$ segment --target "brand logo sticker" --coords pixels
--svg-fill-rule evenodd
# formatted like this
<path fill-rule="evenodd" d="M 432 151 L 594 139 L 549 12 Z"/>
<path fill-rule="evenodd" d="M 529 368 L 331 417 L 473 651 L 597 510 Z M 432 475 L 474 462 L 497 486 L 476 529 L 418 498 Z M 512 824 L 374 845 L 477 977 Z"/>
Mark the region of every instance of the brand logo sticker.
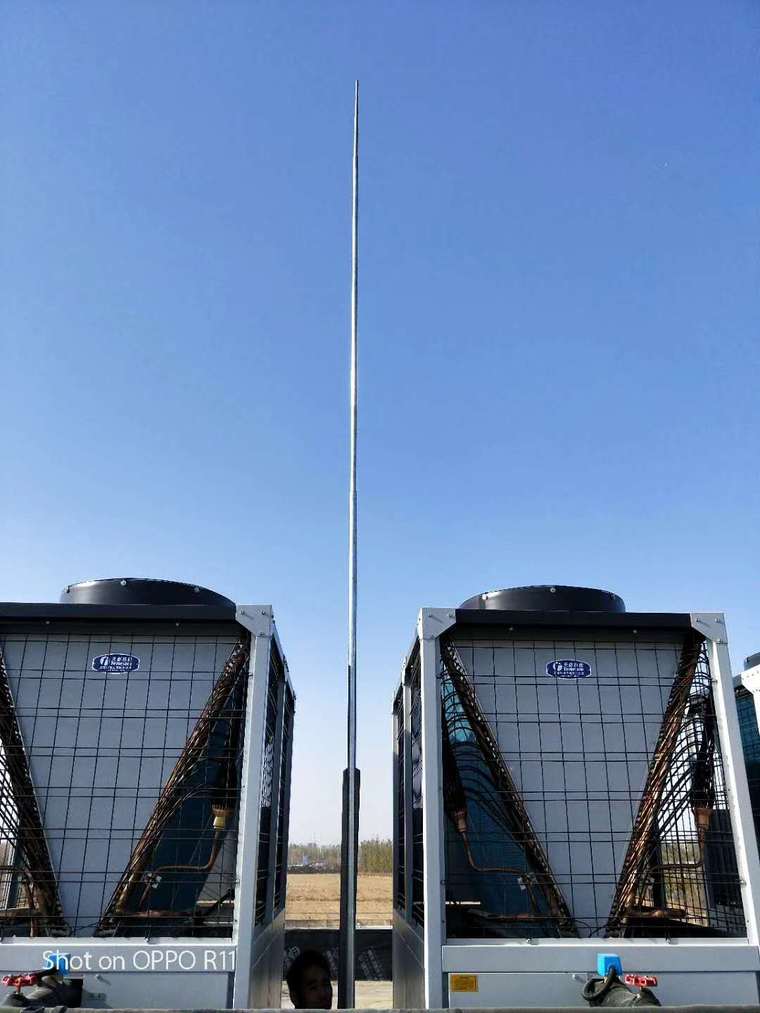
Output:
<path fill-rule="evenodd" d="M 568 679 L 581 679 L 588 678 L 592 672 L 591 665 L 585 662 L 572 659 L 561 659 L 550 662 L 546 664 L 546 674 L 555 678 Z"/>
<path fill-rule="evenodd" d="M 98 656 L 92 659 L 92 670 L 97 672 L 114 673 L 124 674 L 138 670 L 140 665 L 140 658 L 129 654 L 110 653 Z"/>

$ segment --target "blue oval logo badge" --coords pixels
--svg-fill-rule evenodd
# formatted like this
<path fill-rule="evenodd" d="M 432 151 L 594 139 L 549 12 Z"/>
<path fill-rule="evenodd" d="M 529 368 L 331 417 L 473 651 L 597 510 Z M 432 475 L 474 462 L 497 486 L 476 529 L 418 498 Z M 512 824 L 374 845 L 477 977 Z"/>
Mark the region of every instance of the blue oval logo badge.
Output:
<path fill-rule="evenodd" d="M 92 669 L 97 672 L 114 673 L 124 674 L 138 670 L 140 665 L 140 659 L 135 656 L 127 654 L 112 653 L 95 657 L 92 661 Z"/>
<path fill-rule="evenodd" d="M 546 668 L 546 674 L 553 677 L 565 679 L 579 679 L 588 678 L 591 674 L 592 670 L 590 665 L 585 662 L 572 659 L 562 659 L 547 663 Z"/>

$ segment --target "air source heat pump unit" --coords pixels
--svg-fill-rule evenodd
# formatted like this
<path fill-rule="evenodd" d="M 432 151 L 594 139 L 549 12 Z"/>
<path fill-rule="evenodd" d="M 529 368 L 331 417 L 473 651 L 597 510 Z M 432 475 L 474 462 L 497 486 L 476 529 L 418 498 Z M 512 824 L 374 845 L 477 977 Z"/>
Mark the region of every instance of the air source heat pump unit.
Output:
<path fill-rule="evenodd" d="M 758 1003 L 757 903 L 760 874 L 734 704 L 723 615 L 628 613 L 619 596 L 594 589 L 545 586 L 513 589 L 477 596 L 456 609 L 422 609 L 394 703 L 394 1007 L 584 1006 L 582 987 L 611 954 L 626 973 L 657 978 L 656 996 L 664 1003 Z"/>
<path fill-rule="evenodd" d="M 53 967 L 84 980 L 83 1007 L 279 1007 L 282 967 L 289 794 L 294 698 L 270 605 L 237 605 L 220 595 L 196 586 L 158 580 L 113 579 L 67 586 L 58 604 L 0 604 L 0 971 L 9 973 Z"/>
<path fill-rule="evenodd" d="M 743 671 L 734 679 L 736 703 L 752 811 L 757 836 L 760 831 L 760 651 L 746 658 Z"/>

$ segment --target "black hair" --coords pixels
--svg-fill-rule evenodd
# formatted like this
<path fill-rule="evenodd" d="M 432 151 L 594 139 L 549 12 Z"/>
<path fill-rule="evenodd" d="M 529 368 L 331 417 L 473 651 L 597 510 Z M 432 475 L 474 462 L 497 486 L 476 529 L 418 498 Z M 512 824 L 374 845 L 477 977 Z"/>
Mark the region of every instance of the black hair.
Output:
<path fill-rule="evenodd" d="M 329 963 L 323 953 L 313 949 L 308 949 L 299 953 L 292 961 L 285 977 L 290 993 L 299 992 L 302 977 L 307 967 L 317 966 L 324 970 L 330 979 L 331 971 Z"/>

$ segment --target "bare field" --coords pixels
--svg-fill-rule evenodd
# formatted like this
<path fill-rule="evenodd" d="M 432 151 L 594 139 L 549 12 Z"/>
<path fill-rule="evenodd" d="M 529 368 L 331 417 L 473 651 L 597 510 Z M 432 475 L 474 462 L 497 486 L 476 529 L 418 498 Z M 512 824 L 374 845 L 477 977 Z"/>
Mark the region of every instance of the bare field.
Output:
<path fill-rule="evenodd" d="M 355 999 L 356 1009 L 375 1009 L 388 1010 L 392 1008 L 393 995 L 392 982 L 388 981 L 367 981 L 357 980 L 355 984 Z M 293 1009 L 287 986 L 283 985 L 281 1000 L 281 1008 L 287 1010 Z M 333 1008 L 336 1008 L 337 992 L 337 982 L 333 982 Z"/>
<path fill-rule="evenodd" d="M 301 874 L 289 873 L 287 879 L 286 924 L 293 927 L 324 927 L 337 928 L 339 924 L 340 894 L 340 875 L 331 873 Z M 361 926 L 381 926 L 391 924 L 392 906 L 392 876 L 388 874 L 363 874 L 358 877 L 357 902 L 357 924 Z"/>

